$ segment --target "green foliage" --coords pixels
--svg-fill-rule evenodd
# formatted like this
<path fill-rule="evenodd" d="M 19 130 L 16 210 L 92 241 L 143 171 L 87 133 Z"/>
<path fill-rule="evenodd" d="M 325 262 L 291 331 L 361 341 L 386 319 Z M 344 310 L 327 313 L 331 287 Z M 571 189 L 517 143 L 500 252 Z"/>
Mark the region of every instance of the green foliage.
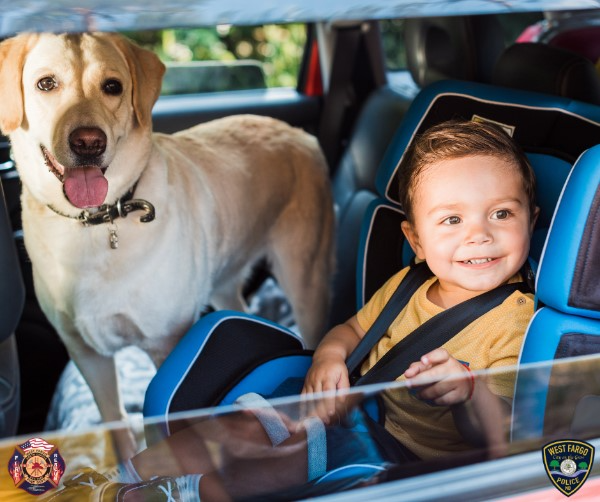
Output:
<path fill-rule="evenodd" d="M 588 467 L 588 463 L 584 462 L 580 462 L 578 465 L 579 468 L 582 469 L 587 469 Z"/>
<path fill-rule="evenodd" d="M 556 469 L 560 467 L 560 464 L 558 460 L 552 460 L 549 465 L 550 465 L 551 468 Z"/>
<path fill-rule="evenodd" d="M 382 20 L 380 23 L 381 30 L 382 44 L 386 66 L 390 71 L 406 69 L 407 65 L 404 36 L 404 19 L 395 19 L 393 20 Z"/>
<path fill-rule="evenodd" d="M 157 53 L 164 62 L 216 61 L 230 62 L 244 60 L 258 61 L 262 66 L 268 87 L 295 87 L 306 42 L 306 26 L 302 24 L 291 24 L 287 25 L 237 26 L 226 25 L 209 28 L 185 29 L 173 29 L 158 31 L 129 32 L 125 34 L 141 45 Z"/>

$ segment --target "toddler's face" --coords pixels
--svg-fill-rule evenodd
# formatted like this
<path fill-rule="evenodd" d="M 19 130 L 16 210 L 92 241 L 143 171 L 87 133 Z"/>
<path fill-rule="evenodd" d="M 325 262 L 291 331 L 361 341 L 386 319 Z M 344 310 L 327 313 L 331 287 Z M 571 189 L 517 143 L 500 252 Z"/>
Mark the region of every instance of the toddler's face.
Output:
<path fill-rule="evenodd" d="M 500 159 L 489 156 L 472 156 L 442 161 L 429 166 L 422 174 L 414 192 L 414 225 L 403 224 L 403 228 L 418 257 L 426 260 L 433 273 L 438 277 L 440 293 L 450 293 L 456 298 L 469 298 L 503 284 L 518 271 L 527 258 L 533 224 L 530 217 L 529 205 L 520 174 L 516 167 Z"/>

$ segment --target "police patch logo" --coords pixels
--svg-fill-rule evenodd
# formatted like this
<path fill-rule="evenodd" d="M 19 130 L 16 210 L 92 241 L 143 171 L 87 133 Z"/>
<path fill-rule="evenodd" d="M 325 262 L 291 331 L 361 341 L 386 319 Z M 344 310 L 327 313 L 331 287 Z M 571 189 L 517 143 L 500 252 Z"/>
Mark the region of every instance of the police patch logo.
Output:
<path fill-rule="evenodd" d="M 17 445 L 8 464 L 8 471 L 12 478 L 15 486 L 33 495 L 40 495 L 53 488 L 57 487 L 65 469 L 65 463 L 56 446 L 51 444 L 40 438 L 32 438 L 22 444 Z"/>
<path fill-rule="evenodd" d="M 592 468 L 594 458 L 595 448 L 590 444 L 586 442 L 577 440 L 559 440 L 545 445 L 542 450 L 545 469 L 553 485 L 566 496 L 571 496 L 581 488 L 586 480 Z"/>

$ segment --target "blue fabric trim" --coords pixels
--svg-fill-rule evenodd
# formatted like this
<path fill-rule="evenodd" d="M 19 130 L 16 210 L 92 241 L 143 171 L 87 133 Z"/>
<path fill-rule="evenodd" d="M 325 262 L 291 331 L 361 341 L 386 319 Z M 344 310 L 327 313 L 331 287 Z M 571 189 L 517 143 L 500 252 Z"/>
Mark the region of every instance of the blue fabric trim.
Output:
<path fill-rule="evenodd" d="M 589 211 L 600 183 L 600 145 L 587 150 L 577 161 L 564 188 L 559 205 L 553 219 L 540 264 L 536 289 L 540 301 L 544 304 L 566 313 L 593 318 L 600 319 L 600 310 L 583 309 L 570 306 L 568 301 L 582 238 Z"/>
<path fill-rule="evenodd" d="M 543 435 L 544 418 L 552 368 L 551 364 L 540 366 L 534 364 L 553 360 L 562 336 L 571 333 L 579 333 L 600 336 L 600 321 L 563 313 L 548 307 L 544 307 L 537 311 L 532 319 L 528 328 L 521 352 L 515 388 L 513 408 L 513 423 L 512 440 L 518 440 L 538 438 Z"/>
<path fill-rule="evenodd" d="M 305 376 L 312 363 L 312 355 L 308 354 L 301 354 L 297 355 L 288 355 L 262 363 L 240 381 L 223 399 L 220 404 L 225 405 L 231 404 L 241 395 L 251 392 L 258 392 L 264 396 L 271 398 L 300 393 Z M 275 395 L 277 390 L 287 381 L 290 381 L 291 387 L 294 387 L 289 394 L 283 394 Z"/>
<path fill-rule="evenodd" d="M 162 365 L 160 370 L 150 383 L 146 392 L 143 411 L 144 417 L 162 417 L 166 419 L 169 412 L 170 401 L 191 368 L 201 355 L 202 349 L 212 334 L 222 322 L 232 319 L 247 319 L 253 322 L 258 322 L 274 327 L 295 338 L 301 340 L 297 334 L 275 323 L 247 314 L 234 311 L 224 310 L 208 314 L 195 323 L 179 342 Z"/>

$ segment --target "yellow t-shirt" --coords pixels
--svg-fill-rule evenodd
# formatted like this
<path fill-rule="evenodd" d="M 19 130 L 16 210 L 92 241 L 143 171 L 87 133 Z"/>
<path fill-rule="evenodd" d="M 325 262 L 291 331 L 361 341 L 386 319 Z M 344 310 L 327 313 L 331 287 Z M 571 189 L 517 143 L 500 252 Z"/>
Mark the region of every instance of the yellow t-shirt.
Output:
<path fill-rule="evenodd" d="M 484 314 L 443 345 L 453 357 L 466 364 L 474 371 L 517 364 L 524 333 L 534 311 L 533 295 L 515 291 L 500 305 Z M 423 459 L 435 458 L 470 448 L 456 428 L 450 408 L 427 403 L 419 399 L 404 389 L 386 391 L 383 396 L 386 412 L 385 428 L 403 444 Z M 444 309 L 429 301 L 426 294 L 429 288 L 438 280 L 433 276 L 419 288 L 376 346 L 372 349 L 361 369 L 362 374 L 366 373 L 388 350 L 426 321 Z M 405 268 L 387 281 L 384 285 L 357 314 L 358 323 L 367 332 L 409 269 Z M 486 382 L 490 390 L 497 395 L 512 399 L 514 383 L 514 371 L 496 373 Z M 515 282 L 521 280 L 518 274 L 508 282 Z M 404 380 L 403 375 L 396 380 Z"/>

